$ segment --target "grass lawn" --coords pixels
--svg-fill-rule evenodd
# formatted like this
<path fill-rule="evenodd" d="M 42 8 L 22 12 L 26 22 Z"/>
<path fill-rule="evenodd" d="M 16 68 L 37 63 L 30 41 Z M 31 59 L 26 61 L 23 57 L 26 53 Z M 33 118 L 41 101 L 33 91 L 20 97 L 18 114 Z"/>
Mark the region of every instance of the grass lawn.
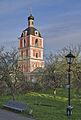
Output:
<path fill-rule="evenodd" d="M 66 113 L 66 108 L 68 105 L 68 90 L 65 88 L 58 88 L 57 91 L 57 95 L 55 99 L 53 95 L 53 90 L 49 90 L 45 91 L 44 90 L 40 92 L 31 92 L 26 94 L 22 94 L 16 95 L 17 101 L 21 102 L 25 102 L 28 103 L 28 107 L 26 112 L 24 113 L 19 113 L 18 111 L 18 114 L 22 114 L 22 115 L 27 117 L 29 118 L 33 118 L 37 120 L 81 120 L 81 97 L 80 95 L 76 95 L 75 96 L 74 91 L 75 90 L 71 89 L 71 106 L 73 106 L 73 112 L 72 116 L 67 116 Z M 12 97 L 10 96 L 0 96 L 0 105 L 5 104 L 10 100 L 12 100 Z M 33 112 L 32 115 L 28 115 L 28 112 L 30 108 L 34 111 Z"/>

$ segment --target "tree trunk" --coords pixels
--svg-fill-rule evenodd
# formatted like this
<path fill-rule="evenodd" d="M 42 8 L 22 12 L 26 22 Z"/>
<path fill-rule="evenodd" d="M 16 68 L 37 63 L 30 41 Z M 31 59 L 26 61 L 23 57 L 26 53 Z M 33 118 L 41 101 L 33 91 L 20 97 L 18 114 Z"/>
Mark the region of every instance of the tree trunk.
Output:
<path fill-rule="evenodd" d="M 14 93 L 12 93 L 13 101 L 16 101 L 16 98 Z"/>
<path fill-rule="evenodd" d="M 54 90 L 54 98 L 56 98 L 56 87 Z"/>
<path fill-rule="evenodd" d="M 12 89 L 11 92 L 11 96 L 13 97 L 13 101 L 16 101 L 15 92 L 14 91 L 16 90 Z"/>

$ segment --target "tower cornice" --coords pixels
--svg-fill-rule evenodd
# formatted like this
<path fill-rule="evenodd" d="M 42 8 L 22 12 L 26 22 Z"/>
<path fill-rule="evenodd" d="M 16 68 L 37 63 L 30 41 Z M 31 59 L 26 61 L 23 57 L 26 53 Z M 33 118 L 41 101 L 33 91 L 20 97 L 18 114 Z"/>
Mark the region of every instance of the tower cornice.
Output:
<path fill-rule="evenodd" d="M 39 39 L 43 39 L 43 37 L 40 37 L 32 35 L 28 35 L 26 36 L 17 38 L 20 40 L 22 38 L 23 39 L 27 37 L 31 37 L 29 36 L 35 37 Z"/>

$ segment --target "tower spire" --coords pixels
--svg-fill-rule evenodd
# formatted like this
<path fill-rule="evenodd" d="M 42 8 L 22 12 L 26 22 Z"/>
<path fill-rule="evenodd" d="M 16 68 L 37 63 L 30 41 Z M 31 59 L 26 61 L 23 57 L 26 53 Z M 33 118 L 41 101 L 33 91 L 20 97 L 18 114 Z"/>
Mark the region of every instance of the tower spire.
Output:
<path fill-rule="evenodd" d="M 30 7 L 30 15 L 32 15 L 32 7 Z"/>
<path fill-rule="evenodd" d="M 32 15 L 32 7 L 30 7 L 30 16 L 28 18 L 28 27 L 34 27 L 34 17 Z"/>

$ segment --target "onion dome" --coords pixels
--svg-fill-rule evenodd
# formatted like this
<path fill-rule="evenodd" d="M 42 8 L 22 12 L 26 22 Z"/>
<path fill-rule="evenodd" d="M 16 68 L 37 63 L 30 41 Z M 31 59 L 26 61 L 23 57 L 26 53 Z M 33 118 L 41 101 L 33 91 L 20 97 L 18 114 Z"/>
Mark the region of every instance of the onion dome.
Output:
<path fill-rule="evenodd" d="M 32 35 L 36 36 L 41 37 L 41 35 L 39 31 L 33 27 L 29 27 L 23 31 L 21 35 L 21 37 L 28 36 L 28 35 Z M 26 34 L 25 35 L 25 33 L 26 33 Z"/>
<path fill-rule="evenodd" d="M 34 18 L 31 13 L 30 16 L 29 15 L 28 20 L 34 20 Z"/>

